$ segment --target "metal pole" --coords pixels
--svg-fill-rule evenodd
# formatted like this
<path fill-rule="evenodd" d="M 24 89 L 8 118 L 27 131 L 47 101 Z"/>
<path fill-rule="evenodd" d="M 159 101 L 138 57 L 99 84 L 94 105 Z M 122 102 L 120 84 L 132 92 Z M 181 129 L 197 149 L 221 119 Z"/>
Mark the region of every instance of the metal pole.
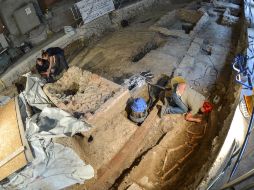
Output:
<path fill-rule="evenodd" d="M 224 190 L 234 186 L 251 177 L 254 175 L 254 169 L 251 170 L 238 178 L 237 178 L 234 180 L 224 185 L 220 190 Z"/>
<path fill-rule="evenodd" d="M 236 161 L 232 171 L 230 175 L 229 181 L 235 173 L 241 160 L 247 146 L 250 135 L 252 131 L 253 126 L 254 114 L 254 108 L 253 106 L 251 119 L 249 124 L 247 133 L 244 140 L 242 147 Z"/>

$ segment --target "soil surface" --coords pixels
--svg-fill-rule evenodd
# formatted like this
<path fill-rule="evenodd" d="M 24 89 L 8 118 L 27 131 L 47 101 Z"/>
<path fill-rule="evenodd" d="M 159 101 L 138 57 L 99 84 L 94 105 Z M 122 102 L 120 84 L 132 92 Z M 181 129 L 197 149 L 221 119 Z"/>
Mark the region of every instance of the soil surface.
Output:
<path fill-rule="evenodd" d="M 58 107 L 72 114 L 76 117 L 80 118 L 84 117 L 84 119 L 93 114 L 99 109 L 101 105 L 111 98 L 119 91 L 121 87 L 115 84 L 100 77 L 99 76 L 88 71 L 83 71 L 77 67 L 71 67 L 68 71 L 64 73 L 63 77 L 58 80 L 57 82 L 53 83 L 46 84 L 44 87 L 44 91 L 53 103 Z"/>
<path fill-rule="evenodd" d="M 148 135 L 152 142 L 156 140 L 156 144 L 150 143 L 146 143 L 150 148 L 142 157 L 137 159 L 134 164 L 121 175 L 110 189 L 125 189 L 134 183 L 144 189 L 194 189 L 206 171 L 201 171 L 204 164 L 209 160 L 210 152 L 213 148 L 213 139 L 217 136 L 224 121 L 230 113 L 230 110 L 223 110 L 223 107 L 233 103 L 235 96 L 228 99 L 228 85 L 231 78 L 231 68 L 230 64 L 234 55 L 238 33 L 235 32 L 234 26 L 229 27 L 221 24 L 219 21 L 221 15 L 214 12 L 212 6 L 205 11 L 210 12 L 209 21 L 191 38 L 183 38 L 172 36 L 166 36 L 149 30 L 167 11 L 154 10 L 138 17 L 131 21 L 129 26 L 124 28 L 105 37 L 94 46 L 80 53 L 72 63 L 72 64 L 100 75 L 121 85 L 124 79 L 142 71 L 150 70 L 155 76 L 155 82 L 163 73 L 169 76 L 176 75 L 181 75 L 185 77 L 191 87 L 203 94 L 212 102 L 216 96 L 220 98 L 214 105 L 214 111 L 208 116 L 206 116 L 201 124 L 190 123 L 185 121 L 182 115 L 170 115 L 164 116 L 157 129 L 157 132 Z M 114 142 L 109 133 L 104 133 L 99 130 L 95 132 L 96 138 L 107 139 L 103 142 L 98 142 L 93 146 L 86 144 L 81 145 L 85 150 L 94 148 L 94 154 L 86 156 L 95 158 L 99 153 L 104 143 L 112 143 L 112 150 Z M 98 165 L 97 161 L 103 162 L 110 159 L 105 151 L 101 156 L 108 159 L 99 158 L 90 162 L 97 167 Z M 114 126 L 124 127 L 123 121 L 120 122 L 114 121 Z M 166 28 L 172 28 L 179 25 L 179 20 L 177 20 L 170 26 Z M 129 133 L 127 132 L 114 133 L 116 136 Z M 135 131 L 135 125 L 133 125 L 133 129 L 130 134 Z M 124 114 L 118 117 L 125 118 Z M 92 183 L 97 183 L 95 178 Z"/>
<path fill-rule="evenodd" d="M 198 124 L 185 121 L 183 115 L 166 115 L 161 118 L 157 116 L 155 120 L 160 120 L 159 124 L 153 127 L 149 132 L 146 138 L 145 144 L 140 153 L 131 166 L 123 171 L 119 171 L 119 177 L 110 189 L 126 189 L 134 183 L 142 189 L 170 189 L 175 190 L 194 189 L 207 171 L 202 169 L 211 156 L 210 151 L 214 148 L 213 140 L 218 135 L 225 120 L 234 109 L 231 105 L 235 101 L 237 88 L 228 84 L 232 82 L 231 62 L 235 53 L 239 31 L 235 26 L 225 26 L 220 23 L 222 14 L 214 11 L 212 6 L 201 8 L 204 12 L 209 13 L 209 20 L 203 23 L 199 23 L 206 14 L 198 12 L 200 5 L 196 4 L 177 4 L 175 5 L 153 9 L 128 21 L 129 25 L 106 35 L 94 45 L 86 48 L 74 58 L 70 65 L 74 66 L 57 83 L 46 85 L 45 90 L 55 104 L 62 109 L 72 113 L 76 112 L 85 114 L 94 112 L 118 91 L 118 85 L 114 86 L 104 83 L 100 76 L 121 85 L 124 80 L 135 74 L 150 70 L 154 75 L 153 83 L 157 81 L 162 75 L 173 76 L 182 75 L 191 87 L 204 95 L 209 100 L 214 103 L 214 110 L 209 115 L 205 115 L 202 123 Z M 60 138 L 59 142 L 73 148 L 86 163 L 93 166 L 97 174 L 95 178 L 82 185 L 76 185 L 68 189 L 85 189 L 87 185 L 96 184 L 99 170 L 113 158 L 137 130 L 139 126 L 129 120 L 126 110 L 118 110 L 118 114 L 111 120 L 97 126 L 83 137 L 77 136 L 66 140 Z M 173 29 L 178 35 L 167 35 L 151 30 L 151 26 L 156 26 L 162 17 L 172 11 L 184 7 L 189 11 L 182 12 L 181 19 L 177 18 L 163 28 L 167 30 Z M 185 33 L 184 28 L 191 23 L 191 29 L 200 24 L 200 29 L 191 35 Z M 141 96 L 147 99 L 147 91 L 143 89 L 134 96 Z M 194 21 L 185 22 L 195 13 Z"/>

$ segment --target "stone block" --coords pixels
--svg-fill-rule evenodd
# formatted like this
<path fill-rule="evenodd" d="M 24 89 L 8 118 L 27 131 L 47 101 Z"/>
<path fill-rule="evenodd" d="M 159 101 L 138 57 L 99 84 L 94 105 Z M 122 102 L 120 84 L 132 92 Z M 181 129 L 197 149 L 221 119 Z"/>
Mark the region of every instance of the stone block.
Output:
<path fill-rule="evenodd" d="M 143 188 L 142 188 L 138 185 L 135 183 L 134 183 L 126 190 L 143 190 Z"/>
<path fill-rule="evenodd" d="M 189 67 L 193 67 L 194 65 L 194 58 L 190 56 L 186 55 L 183 59 L 180 64 L 180 67 L 188 66 Z"/>
<path fill-rule="evenodd" d="M 196 25 L 192 31 L 191 30 L 190 36 L 194 36 L 197 32 L 201 30 L 204 25 L 209 21 L 209 15 L 205 12 L 203 12 L 203 15 L 200 19 L 196 24 Z"/>
<path fill-rule="evenodd" d="M 170 30 L 166 28 L 153 26 L 149 28 L 151 29 L 150 30 L 157 32 L 158 32 L 164 35 L 169 36 L 179 37 L 185 39 L 190 39 L 190 36 L 188 34 L 184 34 L 186 33 L 182 30 Z"/>
<path fill-rule="evenodd" d="M 195 43 L 199 44 L 201 47 L 202 43 L 203 45 L 204 39 L 196 37 L 193 41 Z"/>
<path fill-rule="evenodd" d="M 200 51 L 200 45 L 194 42 L 194 44 L 193 42 L 188 50 L 187 54 L 192 57 L 198 56 L 197 55 Z"/>

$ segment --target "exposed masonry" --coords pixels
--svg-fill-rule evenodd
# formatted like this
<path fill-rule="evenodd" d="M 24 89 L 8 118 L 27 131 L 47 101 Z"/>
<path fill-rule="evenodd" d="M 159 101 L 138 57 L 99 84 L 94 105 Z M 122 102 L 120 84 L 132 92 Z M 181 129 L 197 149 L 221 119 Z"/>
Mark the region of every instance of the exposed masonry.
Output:
<path fill-rule="evenodd" d="M 62 78 L 55 83 L 45 84 L 44 90 L 47 95 L 56 106 L 75 115 L 75 114 L 79 114 L 87 119 L 90 115 L 95 113 L 101 106 L 103 104 L 108 100 L 113 97 L 119 91 L 121 87 L 107 80 L 102 78 L 95 74 L 93 74 L 88 71 L 83 71 L 76 67 L 71 67 L 64 75 Z"/>
<path fill-rule="evenodd" d="M 39 46 L 16 62 L 15 65 L 8 69 L 6 73 L 0 78 L 0 91 L 4 90 L 7 87 L 11 86 L 14 81 L 24 74 L 30 71 L 35 66 L 35 62 L 36 58 L 41 57 L 41 49 L 46 49 L 50 47 L 58 47 L 67 48 L 71 44 L 77 42 L 81 45 L 71 51 L 77 51 L 83 48 L 79 47 L 82 46 L 87 45 L 87 41 L 92 38 L 97 38 L 102 36 L 105 32 L 110 31 L 117 30 L 119 29 L 121 20 L 125 19 L 127 20 L 141 14 L 151 8 L 161 4 L 166 4 L 170 7 L 170 1 L 152 0 L 142 0 L 128 6 L 116 10 L 111 13 L 100 17 L 91 22 L 76 29 L 76 34 L 72 36 L 65 35 L 63 36 L 59 36 L 56 40 L 52 41 L 47 44 L 44 44 Z M 86 41 L 86 43 L 83 42 Z"/>

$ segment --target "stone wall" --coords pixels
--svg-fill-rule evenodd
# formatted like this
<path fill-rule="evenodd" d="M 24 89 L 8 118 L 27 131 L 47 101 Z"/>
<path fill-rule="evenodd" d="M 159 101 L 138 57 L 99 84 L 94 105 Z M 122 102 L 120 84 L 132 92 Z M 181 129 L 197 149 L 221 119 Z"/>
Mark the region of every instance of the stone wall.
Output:
<path fill-rule="evenodd" d="M 76 46 L 80 51 L 85 43 L 84 42 L 85 40 L 87 44 L 89 39 L 102 36 L 105 32 L 119 29 L 121 21 L 123 19 L 127 20 L 137 16 L 141 14 L 150 9 L 163 4 L 170 5 L 171 0 L 141 0 L 114 11 L 109 14 L 100 17 L 87 24 L 81 26 L 76 29 L 76 34 L 72 36 L 64 35 L 59 33 L 54 39 L 51 39 L 47 42 L 35 48 L 30 52 L 24 56 L 19 60 L 1 76 L 0 81 L 0 92 L 7 87 L 12 85 L 13 81 L 17 80 L 21 76 L 35 66 L 35 61 L 41 54 L 41 50 L 56 46 L 64 48 L 68 46 L 69 44 L 78 42 L 82 46 Z M 6 6 L 11 4 L 14 0 L 8 0 Z M 1 10 L 2 8 L 2 3 L 6 3 L 7 0 L 1 2 Z M 27 0 L 22 0 L 22 2 L 29 1 Z M 73 52 L 74 52 L 78 49 L 74 49 Z M 15 4 L 19 4 L 15 1 Z"/>
<path fill-rule="evenodd" d="M 2 19 L 10 33 L 10 34 L 15 35 L 19 35 L 20 33 L 13 16 L 14 11 L 20 8 L 26 4 L 30 2 L 35 3 L 33 4 L 38 5 L 37 0 L 2 0 L 0 3 L 1 3 L 0 8 L 0 14 L 2 18 Z"/>

